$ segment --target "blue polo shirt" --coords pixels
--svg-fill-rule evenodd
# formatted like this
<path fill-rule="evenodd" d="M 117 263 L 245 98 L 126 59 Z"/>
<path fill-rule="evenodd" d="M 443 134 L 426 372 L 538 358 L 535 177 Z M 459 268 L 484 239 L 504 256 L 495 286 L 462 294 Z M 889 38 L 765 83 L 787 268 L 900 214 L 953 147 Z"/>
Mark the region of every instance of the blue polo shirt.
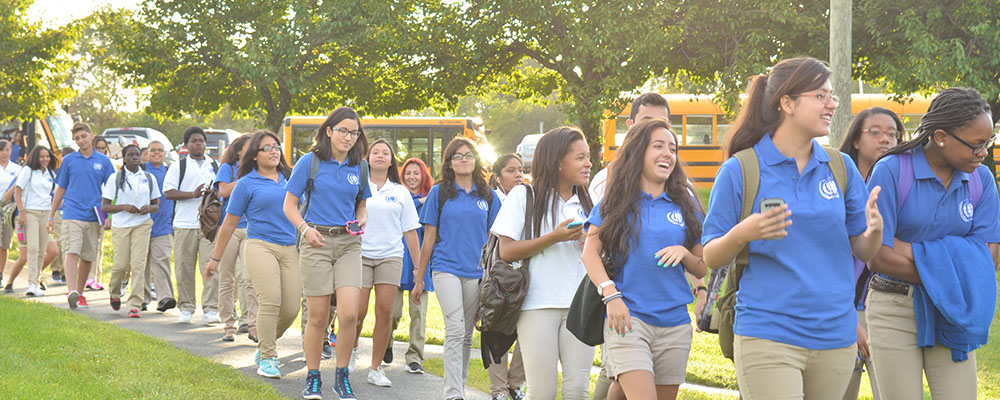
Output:
<path fill-rule="evenodd" d="M 20 162 L 21 150 L 21 145 L 11 143 L 11 150 L 10 161 L 20 164 L 23 164 Z"/>
<path fill-rule="evenodd" d="M 355 199 L 358 193 L 361 180 L 360 173 L 360 164 L 350 165 L 346 159 L 344 163 L 340 163 L 331 157 L 328 161 L 320 161 L 320 166 L 315 178 L 309 207 L 304 218 L 308 222 L 323 226 L 345 226 L 347 222 L 356 219 Z M 286 185 L 286 191 L 303 201 L 306 185 L 309 175 L 310 164 L 315 153 L 309 152 L 298 160 Z M 371 191 L 367 184 L 362 186 L 362 200 L 371 197 Z"/>
<path fill-rule="evenodd" d="M 151 237 L 157 237 L 167 235 L 173 233 L 172 223 L 173 217 L 174 201 L 166 199 L 162 194 L 163 190 L 163 184 L 168 167 L 164 164 L 157 168 L 151 163 L 147 161 L 144 166 L 146 171 L 155 177 L 161 194 L 159 201 L 159 210 L 155 213 L 151 214 L 153 225 L 151 233 Z"/>
<path fill-rule="evenodd" d="M 883 245 L 893 247 L 893 237 L 911 243 L 939 239 L 945 236 L 975 236 L 987 243 L 1000 243 L 1000 202 L 995 182 L 986 166 L 981 166 L 974 172 L 979 174 L 983 185 L 982 195 L 977 206 L 972 203 L 968 188 L 970 174 L 956 169 L 950 188 L 946 188 L 927 163 L 923 147 L 918 147 L 913 151 L 912 160 L 914 180 L 901 212 L 899 206 L 898 180 L 900 175 L 899 157 L 895 155 L 886 156 L 876 163 L 868 184 L 870 188 L 881 186 L 881 191 L 877 203 L 884 220 Z"/>
<path fill-rule="evenodd" d="M 867 228 L 864 212 L 868 191 L 855 165 L 847 155 L 842 154 L 847 171 L 847 193 L 841 193 L 828 165 L 829 155 L 816 141 L 812 141 L 812 154 L 801 175 L 794 159 L 781 154 L 767 134 L 754 146 L 760 167 L 760 183 L 753 209 L 758 214 L 761 199 L 780 197 L 788 204 L 793 224 L 787 228 L 788 236 L 779 240 L 758 240 L 750 243 L 749 265 L 741 278 L 734 329 L 735 334 L 766 339 L 815 350 L 822 350 L 846 347 L 856 342 L 856 313 L 853 303 L 855 293 L 853 260 L 849 237 L 861 234 Z M 731 158 L 724 162 L 716 178 L 712 191 L 702 239 L 703 244 L 722 236 L 738 223 L 742 205 L 742 172 L 738 159 Z"/>
<path fill-rule="evenodd" d="M 286 179 L 280 172 L 278 182 L 259 175 L 256 169 L 237 181 L 231 196 L 229 204 L 226 210 L 227 213 L 247 220 L 247 238 L 261 240 L 280 245 L 294 245 L 296 240 L 295 229 L 285 215 L 283 209 Z"/>
<path fill-rule="evenodd" d="M 101 187 L 115 170 L 109 158 L 98 152 L 94 151 L 90 157 L 83 157 L 80 152 L 72 153 L 64 157 L 56 178 L 56 184 L 66 190 L 63 199 L 63 219 L 67 219 L 94 222 L 98 221 L 94 208 L 102 203 Z"/>
<path fill-rule="evenodd" d="M 617 289 L 622 292 L 624 301 L 631 315 L 646 323 L 661 327 L 671 327 L 691 323 L 686 305 L 694 299 L 682 266 L 664 268 L 658 265 L 659 258 L 653 255 L 665 247 L 684 244 L 687 230 L 680 205 L 676 204 L 665 192 L 654 199 L 649 193 L 642 192 L 638 195 L 640 224 L 630 223 L 637 230 L 636 239 L 624 264 L 612 278 Z M 601 226 L 603 222 L 599 203 L 592 210 L 586 225 Z"/>
<path fill-rule="evenodd" d="M 401 277 L 400 290 L 412 290 L 415 284 L 413 274 L 415 268 L 414 261 L 410 256 L 409 251 L 404 251 L 403 260 L 403 271 Z M 425 284 L 425 291 L 433 292 L 433 283 L 431 277 L 431 271 L 429 267 L 425 272 L 424 280 Z M 418 214 L 419 215 L 424 204 L 420 203 L 420 199 L 424 197 L 411 192 L 411 197 Z M 418 241 L 422 247 L 424 232 L 424 227 L 417 228 Z"/>
<path fill-rule="evenodd" d="M 216 178 L 216 188 L 218 188 L 217 184 L 218 182 L 231 183 L 237 180 L 237 173 L 239 166 L 238 162 L 234 164 L 224 163 L 219 167 Z M 247 227 L 247 219 L 242 217 L 237 225 L 237 229 L 243 229 Z M 223 210 L 227 209 L 230 199 L 229 197 L 225 197 L 223 205 Z M 220 227 L 224 221 L 224 217 L 219 222 Z"/>
<path fill-rule="evenodd" d="M 500 197 L 493 193 L 492 205 L 487 199 L 480 198 L 476 193 L 476 185 L 472 187 L 471 191 L 467 192 L 454 183 L 458 195 L 445 201 L 439 217 L 437 208 L 438 202 L 439 185 L 434 185 L 430 191 L 421 212 L 420 222 L 425 225 L 437 226 L 440 239 L 434 246 L 429 268 L 439 272 L 446 272 L 462 278 L 480 278 L 483 274 L 478 265 L 480 260 L 482 247 L 486 244 L 489 230 L 493 223 L 501 205 Z"/>

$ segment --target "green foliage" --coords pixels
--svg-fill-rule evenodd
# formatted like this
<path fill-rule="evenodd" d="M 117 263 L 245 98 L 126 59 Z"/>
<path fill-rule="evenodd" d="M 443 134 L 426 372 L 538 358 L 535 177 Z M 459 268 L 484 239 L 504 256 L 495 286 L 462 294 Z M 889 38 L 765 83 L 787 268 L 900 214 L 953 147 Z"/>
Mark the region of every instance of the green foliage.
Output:
<path fill-rule="evenodd" d="M 489 133 L 488 140 L 497 154 L 512 153 L 525 135 L 539 133 L 540 123 L 545 131 L 568 124 L 567 116 L 559 110 L 560 106 L 553 102 L 540 103 L 517 99 L 514 95 L 493 92 L 481 95 L 464 97 L 460 100 L 455 115 L 472 116 L 480 116 Z"/>
<path fill-rule="evenodd" d="M 71 27 L 43 30 L 39 23 L 29 23 L 27 17 L 27 11 L 33 0 L 6 0 L 0 3 L 0 86 L 0 120 L 15 119 L 25 119 L 29 117 L 41 117 L 52 112 L 56 103 L 67 98 L 73 92 L 61 85 L 72 62 L 67 56 L 72 46 L 75 33 Z"/>

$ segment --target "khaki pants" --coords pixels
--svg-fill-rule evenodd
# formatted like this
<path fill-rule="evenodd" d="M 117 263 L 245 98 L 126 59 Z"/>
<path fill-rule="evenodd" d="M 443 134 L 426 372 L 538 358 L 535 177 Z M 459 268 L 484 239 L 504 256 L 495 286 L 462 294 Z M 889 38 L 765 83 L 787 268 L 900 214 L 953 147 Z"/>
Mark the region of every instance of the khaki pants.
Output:
<path fill-rule="evenodd" d="M 109 289 L 111 299 L 118 299 L 123 278 L 130 276 L 130 292 L 127 302 L 127 309 L 139 310 L 144 300 L 146 259 L 147 255 L 152 225 L 152 220 L 147 220 L 139 225 L 127 228 L 112 228 L 113 264 Z"/>
<path fill-rule="evenodd" d="M 178 308 L 182 311 L 194 312 L 196 308 L 196 264 L 200 265 L 199 274 L 203 276 L 204 269 L 210 260 L 214 245 L 203 235 L 200 229 L 190 229 L 174 228 L 174 253 L 175 271 L 177 279 L 178 303 Z M 218 299 L 218 278 L 214 276 L 209 280 L 203 282 L 202 299 L 202 312 L 217 311 Z"/>
<path fill-rule="evenodd" d="M 734 358 L 741 397 L 746 400 L 822 399 L 837 400 L 841 399 L 849 382 L 855 363 L 857 349 L 856 343 L 844 348 L 825 350 L 813 350 L 765 339 L 738 335 L 734 337 Z"/>
<path fill-rule="evenodd" d="M 26 210 L 25 239 L 27 243 L 27 256 L 29 276 L 29 283 L 38 285 L 44 260 L 45 251 L 50 238 L 46 228 L 48 212 L 43 210 Z"/>
<path fill-rule="evenodd" d="M 56 243 L 58 250 L 59 248 L 58 255 L 54 258 L 50 264 L 50 269 L 54 272 L 56 271 L 63 272 L 63 259 L 65 256 L 63 252 L 60 240 L 62 221 L 62 211 L 58 209 L 54 216 L 54 227 L 52 236 Z"/>
<path fill-rule="evenodd" d="M 259 302 L 258 321 L 259 348 L 263 359 L 277 357 L 276 342 L 293 322 L 299 311 L 298 302 L 301 296 L 301 279 L 298 262 L 298 256 L 294 245 L 285 246 L 271 243 L 257 239 L 246 239 L 243 251 L 248 261 L 247 266 L 248 274 L 256 289 Z"/>
<path fill-rule="evenodd" d="M 237 286 L 236 290 L 237 296 L 240 306 L 237 318 L 240 324 L 248 325 L 248 327 L 256 327 L 257 301 L 255 292 L 251 297 L 253 298 L 253 312 L 251 315 L 249 312 L 250 305 L 247 294 L 247 287 L 250 283 L 244 262 L 241 261 L 236 263 L 236 278 Z"/>
<path fill-rule="evenodd" d="M 168 234 L 150 238 L 146 264 L 146 272 L 145 272 L 147 287 L 144 294 L 145 303 L 151 303 L 152 300 L 149 283 L 154 283 L 157 293 L 157 299 L 162 300 L 166 298 L 174 298 L 173 283 L 171 276 L 170 262 L 173 244 L 173 238 L 172 234 Z"/>
<path fill-rule="evenodd" d="M 524 367 L 530 399 L 555 399 L 558 382 L 558 364 L 562 364 L 562 398 L 568 400 L 586 400 L 588 395 L 590 372 L 594 357 L 594 348 L 579 341 L 566 327 L 566 320 L 569 309 L 544 309 L 522 310 L 517 322 L 518 340 L 524 359 Z"/>
<path fill-rule="evenodd" d="M 524 384 L 525 378 L 524 366 L 519 342 L 515 342 L 512 355 L 505 354 L 501 363 L 491 363 L 490 367 L 487 369 L 490 381 L 490 393 L 494 398 L 500 395 L 508 395 L 508 389 L 519 389 Z M 508 358 L 510 361 L 508 366 Z"/>
<path fill-rule="evenodd" d="M 223 330 L 230 331 L 235 331 L 235 297 L 236 285 L 245 286 L 250 293 L 247 300 L 241 299 L 240 309 L 249 309 L 250 314 L 256 316 L 258 307 L 257 298 L 252 283 L 245 282 L 241 279 L 237 279 L 241 274 L 236 273 L 239 269 L 244 268 L 245 260 L 241 250 L 246 239 L 246 229 L 236 229 L 229 241 L 219 264 L 218 284 L 219 288 L 219 310 L 220 318 L 225 325 Z M 255 328 L 256 324 L 248 324 L 248 328 Z"/>
<path fill-rule="evenodd" d="M 410 298 L 409 291 L 399 290 L 395 299 L 393 308 L 392 325 L 392 330 L 395 331 L 402 316 L 404 298 L 408 303 L 408 314 L 410 318 L 409 335 L 409 345 L 405 355 L 405 361 L 407 365 L 411 363 L 423 364 L 424 356 L 425 335 L 428 295 L 427 291 L 422 292 L 420 305 L 414 304 Z M 388 348 L 392 347 L 394 336 L 390 334 Z"/>
<path fill-rule="evenodd" d="M 460 398 L 465 398 L 465 385 L 467 381 L 473 335 L 479 303 L 479 288 L 478 279 L 470 278 L 461 278 L 450 273 L 433 271 L 432 277 L 437 297 L 439 301 L 444 319 L 446 334 L 444 341 L 443 357 L 444 375 L 444 399 L 448 400 Z"/>
<path fill-rule="evenodd" d="M 878 389 L 877 380 L 875 376 L 875 368 L 872 360 L 869 358 L 865 360 L 863 365 L 857 365 L 852 376 L 843 400 L 857 400 L 863 373 L 866 367 L 872 390 L 873 396 L 873 400 L 880 400 Z M 865 311 L 857 311 L 859 325 L 867 332 L 868 329 L 866 319 L 866 315 Z"/>
<path fill-rule="evenodd" d="M 977 372 L 975 352 L 968 353 L 968 360 L 961 362 L 952 362 L 950 349 L 940 345 L 930 348 L 917 347 L 917 333 L 912 294 L 905 295 L 873 290 L 868 295 L 866 302 L 867 319 L 869 330 L 869 341 L 879 388 L 879 396 L 884 400 L 923 398 L 922 376 L 926 376 L 932 399 L 977 399 Z"/>

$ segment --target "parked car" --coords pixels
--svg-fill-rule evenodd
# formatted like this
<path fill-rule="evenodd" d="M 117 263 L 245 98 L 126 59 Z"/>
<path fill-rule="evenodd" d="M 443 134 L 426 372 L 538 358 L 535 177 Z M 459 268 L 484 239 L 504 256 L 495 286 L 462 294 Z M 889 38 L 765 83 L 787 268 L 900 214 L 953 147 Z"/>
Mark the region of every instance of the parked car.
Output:
<path fill-rule="evenodd" d="M 241 135 L 241 133 L 231 129 L 218 129 L 208 128 L 204 130 L 206 134 L 206 151 L 208 155 L 217 160 L 221 160 L 221 156 L 232 142 Z"/>
<path fill-rule="evenodd" d="M 114 140 L 124 145 L 131 144 L 135 144 L 143 148 L 147 147 L 151 141 L 157 141 L 161 143 L 168 152 L 165 163 L 169 164 L 179 159 L 178 153 L 172 149 L 174 149 L 173 145 L 166 135 L 156 129 L 144 127 L 124 127 L 105 129 L 102 134 L 110 143 Z"/>
<path fill-rule="evenodd" d="M 523 137 L 521 141 L 516 147 L 515 153 L 521 157 L 523 161 L 525 170 L 530 172 L 534 151 L 536 146 L 543 134 L 528 134 Z"/>

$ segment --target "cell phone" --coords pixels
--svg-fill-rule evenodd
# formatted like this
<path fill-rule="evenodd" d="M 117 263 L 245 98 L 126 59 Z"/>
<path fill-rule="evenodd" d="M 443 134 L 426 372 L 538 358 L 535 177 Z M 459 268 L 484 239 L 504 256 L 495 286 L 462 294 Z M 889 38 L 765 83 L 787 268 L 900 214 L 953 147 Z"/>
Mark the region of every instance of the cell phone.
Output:
<path fill-rule="evenodd" d="M 364 230 L 360 227 L 360 223 L 358 220 L 347 221 L 346 228 L 349 234 L 353 236 L 357 236 L 363 234 Z"/>
<path fill-rule="evenodd" d="M 575 221 L 568 224 L 566 225 L 567 229 L 572 229 L 583 225 L 585 223 L 582 221 Z"/>
<path fill-rule="evenodd" d="M 760 213 L 762 214 L 774 208 L 777 208 L 785 204 L 785 201 L 781 198 L 766 198 L 761 200 L 760 205 Z M 770 240 L 780 240 L 776 238 L 774 239 L 767 239 Z"/>

